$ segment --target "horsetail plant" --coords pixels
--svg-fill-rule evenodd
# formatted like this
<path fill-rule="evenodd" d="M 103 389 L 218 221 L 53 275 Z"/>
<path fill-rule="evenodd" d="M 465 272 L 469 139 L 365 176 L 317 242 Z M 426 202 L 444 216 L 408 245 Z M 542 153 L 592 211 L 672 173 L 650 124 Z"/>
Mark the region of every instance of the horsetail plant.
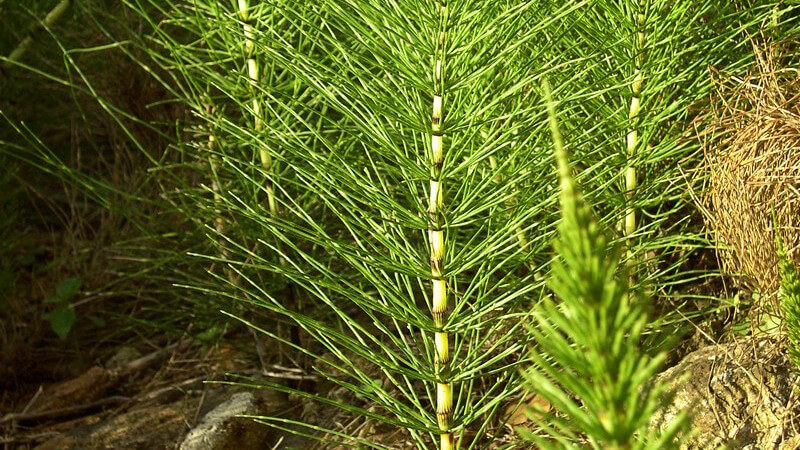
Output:
<path fill-rule="evenodd" d="M 715 276 L 709 272 L 690 274 L 685 269 L 685 264 L 695 248 L 709 245 L 703 236 L 692 229 L 685 205 L 691 202 L 690 172 L 697 166 L 699 146 L 687 130 L 702 123 L 691 124 L 696 118 L 697 106 L 711 90 L 708 67 L 737 70 L 754 62 L 747 51 L 748 43 L 767 22 L 776 35 L 791 30 L 795 20 L 791 14 L 795 7 L 778 8 L 775 1 L 765 0 L 743 3 L 724 0 L 702 0 L 679 2 L 667 0 L 626 0 L 622 1 L 591 1 L 580 11 L 565 17 L 551 33 L 563 36 L 550 49 L 548 55 L 555 60 L 576 61 L 550 76 L 554 85 L 563 86 L 562 104 L 570 108 L 571 115 L 561 126 L 569 135 L 587 201 L 595 207 L 601 223 L 613 224 L 620 229 L 617 238 L 626 241 L 626 260 L 636 283 L 658 289 L 660 298 L 675 298 L 681 295 L 679 286 L 696 277 Z M 541 8 L 539 18 L 548 17 L 548 10 Z"/>
<path fill-rule="evenodd" d="M 297 97 L 295 101 L 313 103 L 309 96 L 299 91 L 295 83 L 263 58 L 255 37 L 262 23 L 280 27 L 280 5 L 242 0 L 223 2 L 209 0 L 193 2 L 190 9 L 180 2 L 150 2 L 133 0 L 127 4 L 153 27 L 148 42 L 140 44 L 168 75 L 162 82 L 194 115 L 196 122 L 191 129 L 199 139 L 175 142 L 174 150 L 198 169 L 199 187 L 184 174 L 174 177 L 181 189 L 164 192 L 167 198 L 190 219 L 207 230 L 213 250 L 193 253 L 213 261 L 207 282 L 191 281 L 192 288 L 211 291 L 217 296 L 247 299 L 249 294 L 242 288 L 243 276 L 231 266 L 242 263 L 233 246 L 241 246 L 283 263 L 277 252 L 266 250 L 258 240 L 265 239 L 275 246 L 276 241 L 253 227 L 252 222 L 231 210 L 230 201 L 245 202 L 277 218 L 282 215 L 275 194 L 276 182 L 289 165 L 282 159 L 282 168 L 272 162 L 281 155 L 272 151 L 273 138 L 264 124 L 270 116 L 267 95 L 283 95 L 287 90 Z M 261 271 L 247 274 L 274 292 L 282 292 L 285 303 L 296 304 L 296 291 L 291 283 Z M 235 310 L 243 319 L 252 320 L 255 308 L 245 308 L 240 303 Z M 256 336 L 256 349 L 263 366 L 266 362 L 262 336 Z M 295 332 L 279 319 L 277 326 L 281 335 L 296 337 Z M 302 192 L 294 192 L 295 201 L 313 204 L 314 200 Z M 304 35 L 293 41 L 300 47 L 313 40 L 313 36 Z M 278 352 L 283 359 L 285 347 L 280 345 Z M 186 280 L 176 280 L 177 285 L 186 285 Z M 208 223 L 209 216 L 214 218 L 213 224 Z"/>
<path fill-rule="evenodd" d="M 548 168 L 535 164 L 544 134 L 543 109 L 522 101 L 547 62 L 526 59 L 542 30 L 570 10 L 558 8 L 553 18 L 532 27 L 528 19 L 532 5 L 474 0 L 428 5 L 405 3 L 383 10 L 366 1 L 325 1 L 307 9 L 284 4 L 282 25 L 263 23 L 251 29 L 256 51 L 319 98 L 318 106 L 304 103 L 262 83 L 253 85 L 272 110 L 263 130 L 281 146 L 280 159 L 292 161 L 291 176 L 283 178 L 274 198 L 284 214 L 263 214 L 257 206 L 233 192 L 222 193 L 229 212 L 270 238 L 258 238 L 262 251 L 237 242 L 237 236 L 224 236 L 237 254 L 230 266 L 240 274 L 245 297 L 273 312 L 290 318 L 319 344 L 302 347 L 266 327 L 261 331 L 315 359 L 317 375 L 352 391 L 373 406 L 369 409 L 269 382 L 260 384 L 312 398 L 405 429 L 409 439 L 420 448 L 476 448 L 491 439 L 487 430 L 504 399 L 520 388 L 513 380 L 524 353 L 520 305 L 541 285 L 524 266 L 531 264 L 529 256 L 546 248 L 546 232 L 521 245 L 517 237 L 534 215 L 546 216 L 552 177 Z M 255 279 L 261 272 L 283 277 L 332 314 L 327 320 L 294 309 Z M 254 181 L 252 161 L 227 154 L 222 162 L 231 177 L 237 172 L 242 186 Z M 303 424 L 279 418 L 261 418 L 273 426 L 321 428 L 318 424 Z M 504 173 L 503 183 L 495 184 L 497 172 L 482 178 L 489 157 L 502 161 L 491 170 Z M 299 46 L 286 36 L 316 34 L 314 46 Z M 380 444 L 350 436 L 345 443 L 381 448 Z M 315 198 L 320 204 L 297 202 L 297 191 Z M 391 24 L 398 30 L 388 34 L 378 33 L 378 23 Z M 400 32 L 406 28 L 431 30 L 427 36 Z M 248 130 L 228 127 L 231 137 L 244 136 Z M 343 434 L 332 429 L 326 440 Z M 519 197 L 520 185 L 530 190 Z M 508 204 L 516 206 L 509 216 Z"/>
<path fill-rule="evenodd" d="M 447 5 L 441 2 L 438 13 L 433 73 L 433 101 L 431 117 L 431 131 L 430 182 L 428 206 L 428 230 L 432 284 L 432 313 L 433 323 L 436 328 L 434 332 L 435 353 L 434 360 L 437 378 L 437 395 L 436 412 L 440 438 L 440 450 L 453 450 L 454 442 L 450 429 L 453 406 L 452 388 L 449 371 L 450 359 L 449 347 L 450 335 L 444 328 L 447 318 L 448 302 L 447 279 L 443 276 L 445 245 L 444 231 L 442 171 L 444 162 L 444 110 L 443 106 L 445 61 L 447 38 Z"/>
<path fill-rule="evenodd" d="M 626 153 L 628 161 L 625 176 L 625 189 L 628 206 L 626 213 L 624 227 L 627 243 L 629 264 L 633 264 L 632 251 L 632 238 L 636 230 L 636 209 L 631 205 L 637 185 L 637 173 L 633 162 L 637 152 L 639 143 L 639 117 L 643 78 L 642 70 L 644 54 L 645 28 L 645 13 L 642 3 L 647 0 L 642 0 L 638 5 L 638 10 L 633 11 L 636 17 L 635 44 L 632 54 L 632 58 L 634 67 L 633 74 L 632 92 L 628 116 L 630 123 L 630 128 L 626 136 Z"/>
<path fill-rule="evenodd" d="M 779 294 L 780 305 L 783 315 L 783 320 L 786 325 L 786 335 L 788 342 L 788 352 L 791 360 L 795 367 L 795 370 L 800 371 L 800 275 L 794 261 L 788 253 L 781 239 L 777 229 L 775 233 L 777 253 L 781 279 Z M 777 227 L 776 215 L 773 210 L 773 224 Z"/>
<path fill-rule="evenodd" d="M 619 247 L 609 243 L 605 229 L 595 221 L 592 211 L 584 201 L 574 179 L 558 124 L 555 104 L 546 80 L 544 86 L 561 189 L 560 200 L 562 215 L 556 247 L 557 258 L 554 262 L 548 284 L 561 303 L 546 297 L 536 308 L 530 330 L 535 339 L 532 355 L 533 365 L 525 374 L 530 389 L 553 406 L 554 411 L 530 411 L 530 417 L 545 433 L 538 435 L 522 429 L 522 434 L 544 448 L 585 448 L 580 442 L 588 442 L 591 448 L 616 449 L 675 449 L 687 427 L 687 416 L 683 412 L 660 431 L 650 420 L 668 404 L 669 396 L 665 383 L 652 381 L 666 355 L 663 351 L 651 358 L 642 348 L 643 332 L 648 322 L 647 313 L 650 299 L 630 293 L 624 266 L 620 266 Z"/>
<path fill-rule="evenodd" d="M 681 128 L 691 117 L 686 107 L 707 92 L 704 70 L 708 64 L 746 64 L 732 45 L 769 12 L 769 0 L 742 10 L 724 0 L 579 1 L 443 0 L 316 0 L 223 1 L 127 0 L 153 30 L 142 47 L 165 69 L 164 83 L 211 131 L 215 145 L 175 144 L 189 166 L 214 172 L 210 188 L 186 182 L 181 192 L 169 192 L 183 211 L 211 230 L 216 248 L 197 255 L 224 264 L 238 282 L 214 275 L 209 282 L 180 283 L 186 287 L 252 303 L 300 328 L 307 340 L 291 340 L 255 318 L 238 318 L 306 356 L 314 375 L 354 395 L 345 399 L 259 379 L 246 382 L 298 395 L 404 430 L 405 438 L 419 448 L 482 448 L 489 443 L 504 401 L 521 390 L 518 369 L 531 358 L 545 374 L 534 380 L 544 387 L 583 385 L 570 369 L 575 357 L 558 333 L 614 340 L 615 361 L 597 357 L 576 368 L 614 382 L 634 379 L 644 391 L 600 392 L 607 403 L 586 403 L 584 414 L 561 389 L 549 389 L 551 403 L 575 417 L 589 436 L 624 447 L 645 419 L 606 415 L 627 405 L 644 415 L 655 408 L 658 390 L 643 383 L 659 365 L 637 349 L 644 325 L 643 303 L 614 278 L 617 260 L 601 263 L 595 252 L 611 248 L 576 196 L 563 196 L 562 236 L 581 236 L 580 247 L 554 267 L 554 289 L 564 305 L 547 300 L 539 307 L 532 335 L 549 355 L 525 353 L 530 338 L 523 326 L 529 304 L 545 287 L 537 274 L 547 273 L 550 240 L 558 220 L 556 178 L 546 161 L 551 143 L 545 111 L 538 99 L 540 77 L 556 80 L 580 183 L 605 224 L 625 223 L 621 238 L 632 254 L 656 250 L 662 263 L 636 282 L 662 280 L 665 294 L 685 277 L 676 254 L 695 244 L 678 205 L 685 194 L 677 163 L 692 156 L 695 147 L 681 139 Z M 261 416 L 265 423 L 330 442 L 370 448 L 386 447 L 327 424 Z M 301 310 L 286 300 L 285 283 L 295 286 L 312 308 Z M 574 424 L 554 416 L 545 430 L 566 430 Z M 565 156 L 557 151 L 562 185 L 569 189 Z M 567 279 L 566 266 L 586 275 L 586 286 Z M 208 210 L 231 226 L 208 226 Z M 576 294 L 587 294 L 588 306 L 575 300 Z M 567 322 L 548 322 L 548 313 Z M 636 375 L 620 373 L 635 365 Z"/>

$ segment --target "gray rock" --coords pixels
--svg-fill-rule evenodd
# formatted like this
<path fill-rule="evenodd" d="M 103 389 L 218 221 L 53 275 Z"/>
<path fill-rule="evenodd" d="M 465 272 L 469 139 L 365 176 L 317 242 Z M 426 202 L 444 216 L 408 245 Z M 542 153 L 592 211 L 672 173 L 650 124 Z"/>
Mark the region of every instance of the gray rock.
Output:
<path fill-rule="evenodd" d="M 240 415 L 257 415 L 263 412 L 263 407 L 252 392 L 241 392 L 232 395 L 228 400 L 222 403 L 206 414 L 198 426 L 191 430 L 180 445 L 180 450 L 221 450 L 234 449 L 261 448 L 267 437 L 269 428 L 250 419 L 238 417 Z"/>
<path fill-rule="evenodd" d="M 663 414 L 654 418 L 653 425 L 663 428 L 681 411 L 690 411 L 695 433 L 689 441 L 683 445 L 682 449 L 715 449 L 720 447 L 757 450 L 786 450 L 798 448 L 798 429 L 793 425 L 797 411 L 794 389 L 798 380 L 795 370 L 778 343 L 770 339 L 760 339 L 706 347 L 689 354 L 684 360 L 659 376 L 659 380 L 667 382 L 675 391 L 674 403 Z"/>

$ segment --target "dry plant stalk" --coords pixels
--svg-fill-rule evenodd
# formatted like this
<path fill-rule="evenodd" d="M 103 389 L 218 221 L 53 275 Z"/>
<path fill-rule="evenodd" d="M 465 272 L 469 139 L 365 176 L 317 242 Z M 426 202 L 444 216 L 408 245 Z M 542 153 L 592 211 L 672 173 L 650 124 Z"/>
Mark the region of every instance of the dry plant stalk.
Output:
<path fill-rule="evenodd" d="M 738 275 L 744 287 L 760 291 L 763 301 L 774 301 L 780 282 L 772 214 L 773 207 L 777 218 L 776 226 L 789 254 L 797 264 L 800 260 L 800 229 L 798 221 L 800 214 L 800 79 L 795 68 L 781 68 L 780 62 L 786 47 L 778 43 L 753 45 L 756 63 L 752 71 L 744 78 L 712 72 L 711 107 L 705 118 L 710 119 L 708 127 L 700 134 L 705 158 L 702 173 L 708 176 L 703 202 L 707 223 L 719 245 L 718 253 L 725 272 Z"/>

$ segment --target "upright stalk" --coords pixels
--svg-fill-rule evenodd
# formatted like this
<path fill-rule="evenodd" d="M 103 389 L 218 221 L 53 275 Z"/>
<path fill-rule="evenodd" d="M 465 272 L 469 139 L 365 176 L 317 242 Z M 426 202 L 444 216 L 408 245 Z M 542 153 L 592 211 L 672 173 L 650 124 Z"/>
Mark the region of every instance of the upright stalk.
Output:
<path fill-rule="evenodd" d="M 625 221 L 625 234 L 627 241 L 628 265 L 632 264 L 633 235 L 636 231 L 637 225 L 636 210 L 633 205 L 634 193 L 638 183 L 636 169 L 633 164 L 640 142 L 638 130 L 640 121 L 639 117 L 643 79 L 642 78 L 642 69 L 644 53 L 645 32 L 644 34 L 645 16 L 641 4 L 636 16 L 636 32 L 633 59 L 634 63 L 634 73 L 632 89 L 632 95 L 629 110 L 629 119 L 630 127 L 626 139 L 627 165 L 625 175 L 627 207 Z"/>
<path fill-rule="evenodd" d="M 222 188 L 218 174 L 220 169 L 220 158 L 215 153 L 218 149 L 218 143 L 214 133 L 214 127 L 210 124 L 206 131 L 208 136 L 207 142 L 208 158 L 209 166 L 211 173 L 211 190 L 213 194 L 214 210 L 214 227 L 218 237 L 217 242 L 218 248 L 221 256 L 226 259 L 230 258 L 230 252 L 225 248 L 222 237 L 225 233 L 226 229 L 221 205 L 222 201 Z M 210 103 L 205 103 L 204 111 L 209 124 L 215 123 L 214 119 L 215 109 Z M 233 272 L 226 268 L 225 272 L 229 280 L 233 282 L 235 278 Z"/>
<path fill-rule="evenodd" d="M 0 73 L 7 71 L 14 63 L 19 61 L 27 52 L 33 44 L 36 36 L 42 29 L 50 27 L 56 23 L 64 14 L 68 9 L 71 4 L 71 0 L 61 0 L 50 10 L 41 23 L 31 28 L 31 30 L 27 35 L 9 55 L 3 63 Z"/>
<path fill-rule="evenodd" d="M 434 334 L 435 348 L 435 366 L 437 377 L 437 399 L 436 408 L 437 420 L 440 432 L 440 450 L 450 450 L 454 448 L 453 434 L 449 432 L 452 419 L 453 400 L 449 366 L 450 361 L 449 348 L 449 333 L 444 330 L 448 312 L 448 301 L 447 282 L 443 272 L 445 246 L 443 213 L 442 179 L 441 175 L 444 161 L 443 135 L 444 109 L 443 103 L 444 87 L 444 77 L 447 13 L 446 3 L 442 2 L 439 6 L 439 25 L 436 36 L 437 40 L 433 79 L 433 102 L 431 120 L 431 147 L 429 205 L 428 209 L 429 223 L 428 231 L 430 250 L 430 261 L 432 281 L 432 315 L 434 324 L 437 329 Z"/>
<path fill-rule="evenodd" d="M 258 85 L 260 81 L 260 67 L 254 51 L 254 29 L 251 20 L 250 0 L 238 0 L 238 12 L 243 23 L 244 47 L 248 77 L 252 96 L 253 126 L 256 135 L 260 134 L 264 127 L 262 106 L 258 90 Z M 269 150 L 265 145 L 257 144 L 261 164 L 267 176 L 265 183 L 265 187 L 270 214 L 276 217 L 279 213 L 272 178 L 272 158 Z M 249 327 L 256 343 L 257 353 L 264 369 L 265 351 L 262 343 L 254 329 Z M 290 283 L 287 287 L 287 299 L 294 299 L 294 290 Z M 277 326 L 279 334 L 283 334 L 283 327 L 279 322 Z M 281 264 L 286 264 L 284 258 L 280 256 L 279 260 Z M 282 357 L 283 351 L 278 352 Z"/>
<path fill-rule="evenodd" d="M 250 20 L 250 0 L 238 0 L 238 7 L 240 16 L 243 23 L 243 31 L 245 39 L 244 46 L 248 75 L 251 87 L 252 99 L 253 121 L 253 126 L 256 133 L 260 133 L 263 129 L 263 125 L 262 110 L 257 88 L 260 79 L 259 74 L 260 70 L 258 62 L 254 54 L 254 30 Z M 272 159 L 268 148 L 259 144 L 259 155 L 261 164 L 268 176 L 265 185 L 270 213 L 274 215 L 278 214 L 278 208 L 274 192 L 274 186 L 271 178 L 272 164 Z"/>

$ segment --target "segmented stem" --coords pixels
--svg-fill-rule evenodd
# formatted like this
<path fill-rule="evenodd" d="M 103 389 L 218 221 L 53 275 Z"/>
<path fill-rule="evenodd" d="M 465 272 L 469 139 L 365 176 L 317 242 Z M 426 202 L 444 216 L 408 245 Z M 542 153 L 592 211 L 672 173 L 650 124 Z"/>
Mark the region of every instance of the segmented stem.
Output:
<path fill-rule="evenodd" d="M 7 71 L 13 64 L 21 59 L 34 43 L 36 35 L 43 29 L 53 26 L 64 14 L 68 9 L 71 4 L 71 0 L 60 0 L 46 15 L 40 24 L 34 26 L 26 36 L 11 52 L 2 66 L 0 72 Z"/>
<path fill-rule="evenodd" d="M 255 35 L 250 13 L 250 0 L 237 0 L 238 12 L 243 23 L 244 47 L 246 58 L 247 71 L 252 94 L 253 126 L 255 132 L 260 133 L 264 127 L 261 99 L 259 98 L 258 85 L 260 81 L 260 67 L 254 52 L 254 41 Z M 261 164 L 267 175 L 265 186 L 270 213 L 274 216 L 278 215 L 279 211 L 274 190 L 274 185 L 272 179 L 272 157 L 268 147 L 259 144 L 259 156 Z M 265 365 L 263 345 L 254 329 L 250 328 L 256 343 L 257 352 L 263 369 Z M 281 256 L 279 260 L 281 264 L 286 265 L 285 259 Z M 280 322 L 278 328 L 279 333 L 283 334 Z M 293 286 L 289 283 L 288 288 L 291 292 Z M 283 351 L 278 352 L 282 357 Z"/>
<path fill-rule="evenodd" d="M 240 16 L 243 22 L 243 31 L 245 40 L 244 48 L 247 59 L 247 66 L 248 76 L 251 84 L 253 119 L 253 127 L 256 132 L 261 132 L 263 128 L 262 108 L 257 89 L 260 78 L 258 62 L 254 54 L 254 30 L 250 20 L 250 9 L 249 0 L 238 0 L 238 7 Z M 278 207 L 275 196 L 273 181 L 269 177 L 265 183 L 265 188 L 267 192 L 267 198 L 270 211 L 275 216 L 278 212 Z M 269 149 L 262 145 L 259 148 L 259 155 L 262 166 L 268 174 L 271 174 L 272 168 L 272 157 Z"/>
<path fill-rule="evenodd" d="M 449 345 L 450 335 L 443 328 L 447 318 L 448 308 L 448 293 L 447 282 L 443 273 L 443 261 L 445 250 L 444 225 L 443 214 L 442 179 L 441 174 L 444 161 L 443 133 L 444 111 L 443 99 L 444 89 L 444 61 L 446 38 L 445 26 L 447 18 L 447 6 L 443 1 L 439 6 L 439 15 L 440 23 L 437 35 L 437 52 L 434 65 L 434 90 L 431 121 L 431 148 L 429 204 L 428 208 L 429 224 L 428 233 L 430 248 L 430 262 L 432 281 L 432 315 L 434 324 L 437 330 L 434 334 L 435 348 L 435 359 L 437 378 L 437 399 L 436 408 L 437 420 L 440 432 L 440 450 L 450 450 L 454 448 L 453 434 L 449 432 L 452 419 L 453 402 L 452 387 L 449 379 L 449 366 L 450 362 Z"/>
<path fill-rule="evenodd" d="M 642 70 L 645 36 L 644 30 L 645 14 L 641 9 L 637 14 L 636 21 L 637 28 L 634 58 L 634 76 L 632 88 L 632 96 L 629 109 L 629 117 L 630 127 L 626 139 L 626 145 L 628 164 L 625 174 L 626 199 L 628 203 L 625 220 L 625 234 L 627 238 L 628 258 L 629 263 L 633 263 L 632 254 L 632 237 L 637 227 L 636 210 L 633 205 L 634 193 L 638 183 L 636 169 L 633 164 L 639 145 L 639 137 L 638 133 L 642 86 L 643 85 Z"/>

